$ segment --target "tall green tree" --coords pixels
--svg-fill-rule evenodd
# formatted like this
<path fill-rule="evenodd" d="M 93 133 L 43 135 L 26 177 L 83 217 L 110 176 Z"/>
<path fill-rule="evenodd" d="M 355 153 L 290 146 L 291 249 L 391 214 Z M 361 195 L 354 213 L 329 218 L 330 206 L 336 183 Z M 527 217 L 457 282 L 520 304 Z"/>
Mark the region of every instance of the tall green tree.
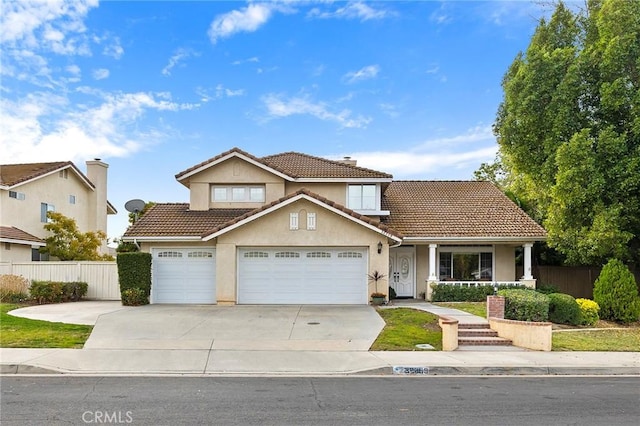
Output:
<path fill-rule="evenodd" d="M 526 51 L 518 55 L 506 73 L 503 82 L 504 97 L 497 114 L 494 130 L 498 140 L 503 165 L 510 177 L 510 189 L 527 205 L 532 216 L 544 223 L 549 235 L 549 244 L 565 255 L 568 262 L 576 264 L 603 263 L 612 256 L 629 262 L 640 263 L 640 1 L 622 0 L 589 0 L 585 10 L 573 13 L 560 2 L 549 21 L 541 20 Z"/>
<path fill-rule="evenodd" d="M 69 218 L 58 212 L 48 211 L 47 216 L 51 221 L 43 226 L 51 235 L 45 239 L 46 246 L 40 249 L 41 253 L 46 253 L 63 261 L 82 260 L 114 260 L 112 256 L 108 255 L 101 255 L 97 250 L 107 238 L 105 233 L 101 231 L 94 232 L 90 231 L 85 233 L 80 232 L 74 219 Z"/>

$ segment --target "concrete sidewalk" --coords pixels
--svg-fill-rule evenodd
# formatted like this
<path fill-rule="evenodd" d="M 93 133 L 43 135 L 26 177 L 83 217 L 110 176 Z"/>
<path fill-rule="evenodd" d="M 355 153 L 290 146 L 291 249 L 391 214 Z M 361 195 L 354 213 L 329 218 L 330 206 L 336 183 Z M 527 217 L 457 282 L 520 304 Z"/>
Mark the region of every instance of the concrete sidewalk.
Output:
<path fill-rule="evenodd" d="M 469 352 L 465 351 L 443 352 L 348 351 L 206 350 L 139 350 L 77 349 L 19 349 L 1 348 L 0 353 L 0 373 L 5 374 L 50 374 L 103 375 L 286 375 L 381 375 L 404 374 L 408 371 L 422 375 L 640 375 L 640 352 L 613 353 L 601 352 L 502 352 Z"/>

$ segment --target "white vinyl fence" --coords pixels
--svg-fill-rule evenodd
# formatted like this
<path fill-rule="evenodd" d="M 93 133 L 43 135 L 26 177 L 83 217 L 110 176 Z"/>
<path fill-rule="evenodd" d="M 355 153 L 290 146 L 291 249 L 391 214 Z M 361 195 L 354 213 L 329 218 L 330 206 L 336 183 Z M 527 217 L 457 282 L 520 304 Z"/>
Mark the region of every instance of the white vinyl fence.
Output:
<path fill-rule="evenodd" d="M 0 274 L 9 274 L 22 276 L 29 280 L 52 281 L 72 282 L 76 281 L 88 283 L 88 292 L 84 298 L 98 300 L 120 300 L 120 294 L 116 262 L 84 261 L 77 262 L 73 261 L 57 262 L 30 262 L 0 263 Z"/>

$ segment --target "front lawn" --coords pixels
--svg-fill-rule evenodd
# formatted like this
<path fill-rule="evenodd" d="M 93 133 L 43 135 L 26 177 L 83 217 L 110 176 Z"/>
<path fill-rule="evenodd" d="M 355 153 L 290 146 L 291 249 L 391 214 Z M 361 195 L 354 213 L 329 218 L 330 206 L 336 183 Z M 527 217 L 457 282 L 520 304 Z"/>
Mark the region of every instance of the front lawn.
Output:
<path fill-rule="evenodd" d="M 635 352 L 640 351 L 640 328 L 616 329 L 610 329 L 605 328 L 597 330 L 579 330 L 571 331 L 553 332 L 552 339 L 552 347 L 554 351 L 600 351 L 623 352 Z"/>
<path fill-rule="evenodd" d="M 24 306 L 19 305 L 10 304 L 0 304 L 0 347 L 7 348 L 82 348 L 89 336 L 93 327 L 86 325 L 77 325 L 58 323 L 15 317 L 7 313 L 10 311 Z"/>
<path fill-rule="evenodd" d="M 376 351 L 410 351 L 423 350 L 415 347 L 418 344 L 428 344 L 432 346 L 437 350 L 442 350 L 442 332 L 438 323 L 438 317 L 430 313 L 408 308 L 382 308 L 377 311 L 386 323 L 385 327 L 369 350 Z"/>
<path fill-rule="evenodd" d="M 432 304 L 439 306 L 448 308 L 461 310 L 481 317 L 486 319 L 486 302 L 435 302 Z"/>

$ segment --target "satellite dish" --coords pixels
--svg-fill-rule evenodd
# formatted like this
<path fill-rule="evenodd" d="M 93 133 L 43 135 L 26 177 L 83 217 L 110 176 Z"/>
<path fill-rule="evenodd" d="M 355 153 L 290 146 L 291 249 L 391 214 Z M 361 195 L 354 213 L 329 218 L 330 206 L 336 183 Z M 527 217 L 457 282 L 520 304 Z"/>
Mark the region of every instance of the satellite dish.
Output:
<path fill-rule="evenodd" d="M 130 212 L 132 213 L 136 213 L 136 214 L 143 210 L 144 207 L 146 203 L 142 200 L 138 199 L 134 199 L 127 201 L 125 204 L 125 209 Z"/>

